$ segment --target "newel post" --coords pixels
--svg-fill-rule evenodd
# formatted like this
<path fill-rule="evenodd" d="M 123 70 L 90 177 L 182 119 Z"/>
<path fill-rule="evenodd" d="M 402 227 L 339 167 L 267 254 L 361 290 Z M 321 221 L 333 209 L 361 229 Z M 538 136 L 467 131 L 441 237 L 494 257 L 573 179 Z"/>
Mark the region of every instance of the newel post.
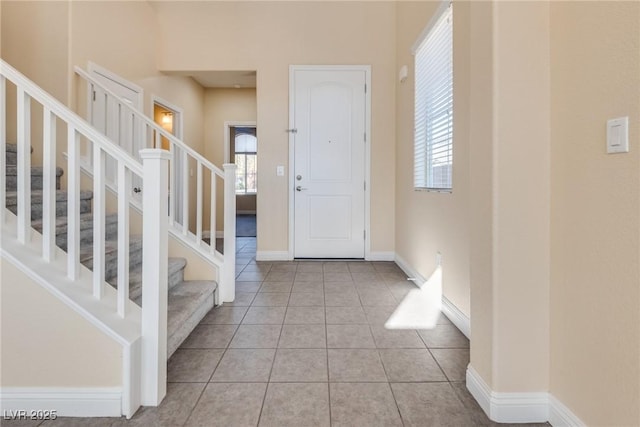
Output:
<path fill-rule="evenodd" d="M 171 155 L 167 150 L 153 149 L 143 149 L 139 152 L 143 163 L 143 235 L 142 310 L 142 374 L 141 383 L 142 394 L 141 404 L 147 406 L 158 406 L 166 394 L 167 368 L 167 325 L 168 303 L 168 217 L 167 213 L 168 193 L 168 163 Z"/>
<path fill-rule="evenodd" d="M 220 288 L 220 301 L 225 302 L 232 302 L 235 298 L 235 268 L 236 246 L 236 196 L 235 192 L 236 170 L 237 166 L 234 164 L 224 164 L 224 222 L 224 265 Z"/>

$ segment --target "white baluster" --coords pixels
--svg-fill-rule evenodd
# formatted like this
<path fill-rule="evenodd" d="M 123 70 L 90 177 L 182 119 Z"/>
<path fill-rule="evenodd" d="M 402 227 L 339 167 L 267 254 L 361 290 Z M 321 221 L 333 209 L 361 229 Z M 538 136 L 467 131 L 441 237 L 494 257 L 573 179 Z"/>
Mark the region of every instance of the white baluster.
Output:
<path fill-rule="evenodd" d="M 67 205 L 68 209 L 67 218 L 67 275 L 69 279 L 73 281 L 77 280 L 80 270 L 80 221 L 79 217 L 80 207 L 80 145 L 79 136 L 72 124 L 68 124 L 67 150 L 68 156 Z"/>
<path fill-rule="evenodd" d="M 17 210 L 18 219 L 17 228 L 17 237 L 19 242 L 24 244 L 30 240 L 31 220 L 31 186 L 30 153 L 31 144 L 30 131 L 30 97 L 22 88 L 17 87 L 17 137 Z"/>
<path fill-rule="evenodd" d="M 43 112 L 43 193 L 42 206 L 43 212 L 42 217 L 43 253 L 43 257 L 46 262 L 54 261 L 56 244 L 56 137 L 56 116 L 52 114 L 49 108 L 44 107 Z"/>
<path fill-rule="evenodd" d="M 166 208 L 168 177 L 167 163 L 170 159 L 170 153 L 164 150 L 145 149 L 139 152 L 143 162 L 144 177 L 143 188 L 143 272 L 142 295 L 142 359 L 144 363 L 142 369 L 142 395 L 141 404 L 149 406 L 157 406 L 166 394 L 167 356 L 167 339 L 168 257 L 168 236 Z"/>
<path fill-rule="evenodd" d="M 202 241 L 202 237 L 203 207 L 203 178 L 202 163 L 197 161 L 197 168 L 196 205 L 197 203 L 196 212 L 196 241 L 197 245 L 201 245 Z"/>
<path fill-rule="evenodd" d="M 175 216 L 175 211 L 176 205 L 175 200 L 177 192 L 176 191 L 176 150 L 174 144 L 170 143 L 169 147 L 170 151 L 170 155 L 171 159 L 169 165 L 169 178 L 170 182 L 169 191 L 169 224 L 172 228 L 174 226 Z"/>
<path fill-rule="evenodd" d="M 118 260 L 117 286 L 118 300 L 118 313 L 121 317 L 125 317 L 125 309 L 129 296 L 129 206 L 131 186 L 131 175 L 123 162 L 118 162 L 118 248 L 117 252 Z"/>
<path fill-rule="evenodd" d="M 216 220 L 217 216 L 216 209 L 217 202 L 216 197 L 217 192 L 216 183 L 217 185 L 216 175 L 215 171 L 211 170 L 211 185 L 210 198 L 211 196 L 210 205 L 210 247 L 212 254 L 216 249 L 216 227 L 217 229 Z"/>
<path fill-rule="evenodd" d="M 182 217 L 183 235 L 187 236 L 189 229 L 189 168 L 188 153 L 183 151 L 182 156 L 182 184 L 183 188 L 182 195 Z"/>
<path fill-rule="evenodd" d="M 102 298 L 104 290 L 105 274 L 105 210 L 106 206 L 105 199 L 105 171 L 106 167 L 105 154 L 101 147 L 97 143 L 93 143 L 93 243 L 93 296 L 98 299 Z"/>
<path fill-rule="evenodd" d="M 236 170 L 237 166 L 234 164 L 224 164 L 224 173 L 225 177 L 224 186 L 224 263 L 221 288 L 220 291 L 220 298 L 222 302 L 232 302 L 235 298 L 235 281 L 236 219 L 236 206 L 235 183 Z"/>
<path fill-rule="evenodd" d="M 0 75 L 0 175 L 6 178 L 6 78 L 2 75 Z M 5 184 L 0 184 L 0 226 L 4 223 L 5 219 L 6 199 L 6 181 Z"/>

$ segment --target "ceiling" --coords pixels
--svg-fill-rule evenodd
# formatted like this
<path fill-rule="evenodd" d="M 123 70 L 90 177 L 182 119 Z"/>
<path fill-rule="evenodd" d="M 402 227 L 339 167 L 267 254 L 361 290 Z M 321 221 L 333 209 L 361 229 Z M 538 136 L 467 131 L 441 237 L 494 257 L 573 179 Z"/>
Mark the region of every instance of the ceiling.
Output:
<path fill-rule="evenodd" d="M 242 88 L 256 88 L 256 71 L 251 71 L 246 70 L 242 71 L 191 71 L 172 73 L 171 74 L 190 76 L 205 88 L 233 88 L 238 85 Z"/>

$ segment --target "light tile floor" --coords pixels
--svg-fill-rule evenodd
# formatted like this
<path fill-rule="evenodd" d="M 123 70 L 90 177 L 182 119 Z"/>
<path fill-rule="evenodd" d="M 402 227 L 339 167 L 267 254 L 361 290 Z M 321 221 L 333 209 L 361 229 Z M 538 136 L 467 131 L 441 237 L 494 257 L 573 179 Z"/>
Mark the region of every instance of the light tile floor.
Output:
<path fill-rule="evenodd" d="M 469 360 L 469 341 L 446 317 L 441 316 L 434 330 L 386 330 L 383 325 L 396 306 L 414 286 L 393 262 L 255 262 L 255 238 L 237 238 L 237 290 L 235 302 L 212 310 L 170 359 L 168 369 L 168 394 L 158 408 L 141 408 L 131 420 L 108 418 L 61 418 L 39 424 L 43 426 L 321 426 L 494 426 L 465 388 L 465 370 Z M 2 425 L 35 425 L 39 423 L 6 422 Z"/>

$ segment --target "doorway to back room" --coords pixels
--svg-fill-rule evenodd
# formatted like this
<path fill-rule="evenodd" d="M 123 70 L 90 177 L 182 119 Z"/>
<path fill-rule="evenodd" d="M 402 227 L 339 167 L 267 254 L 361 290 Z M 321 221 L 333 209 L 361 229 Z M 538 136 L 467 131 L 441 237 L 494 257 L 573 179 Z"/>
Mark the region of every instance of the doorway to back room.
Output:
<path fill-rule="evenodd" d="M 179 107 L 172 104 L 152 94 L 153 116 L 153 121 L 169 133 L 179 139 L 183 139 L 183 110 Z M 176 158 L 175 165 L 175 173 L 176 185 L 174 186 L 175 196 L 175 210 L 174 215 L 178 224 L 181 224 L 183 220 L 183 180 L 184 178 L 182 156 L 184 155 L 179 149 L 175 153 Z M 166 150 L 170 150 L 170 142 L 165 136 L 160 136 L 160 148 Z"/>
<path fill-rule="evenodd" d="M 257 237 L 256 223 L 257 174 L 258 163 L 257 158 L 258 143 L 257 134 L 257 130 L 255 126 L 229 126 L 229 134 L 231 161 L 236 164 L 236 235 L 239 237 Z"/>

